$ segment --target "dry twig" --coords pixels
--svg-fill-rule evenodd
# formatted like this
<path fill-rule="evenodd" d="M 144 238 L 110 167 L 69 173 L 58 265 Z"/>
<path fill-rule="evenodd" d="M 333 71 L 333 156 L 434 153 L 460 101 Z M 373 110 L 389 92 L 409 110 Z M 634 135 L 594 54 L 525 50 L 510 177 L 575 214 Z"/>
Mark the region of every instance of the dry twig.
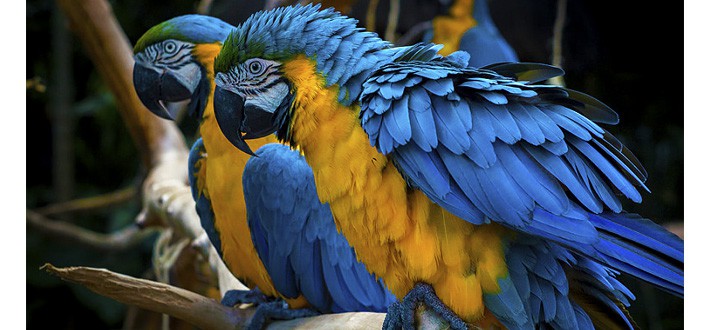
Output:
<path fill-rule="evenodd" d="M 564 27 L 566 20 L 567 0 L 557 0 L 557 11 L 553 29 L 553 46 L 552 65 L 562 68 L 562 44 Z M 563 76 L 558 76 L 549 79 L 552 84 L 564 86 L 565 82 Z"/>
<path fill-rule="evenodd" d="M 183 238 L 193 240 L 204 235 L 187 183 L 187 173 L 186 168 L 188 152 L 183 136 L 175 124 L 159 118 L 148 111 L 139 100 L 133 87 L 132 78 L 133 60 L 131 47 L 122 29 L 114 17 L 110 6 L 106 0 L 57 0 L 58 4 L 69 20 L 70 26 L 84 46 L 102 78 L 115 96 L 118 108 L 141 155 L 143 165 L 149 172 L 143 184 L 143 209 L 138 219 L 143 226 L 155 221 L 170 228 L 178 243 Z M 212 260 L 217 254 L 203 248 L 202 254 L 218 272 L 228 272 L 215 276 L 223 278 L 232 276 L 223 265 L 219 266 L 222 260 Z M 239 283 L 234 278 L 223 285 Z"/>
<path fill-rule="evenodd" d="M 101 210 L 128 202 L 136 196 L 137 190 L 134 186 L 130 186 L 106 194 L 84 198 L 76 199 L 69 201 L 52 204 L 33 210 L 36 212 L 45 216 L 49 216 L 61 214 L 80 212 L 88 212 L 97 210 Z"/>
<path fill-rule="evenodd" d="M 133 247 L 144 240 L 156 231 L 149 229 L 142 229 L 134 225 L 128 226 L 118 231 L 108 234 L 98 233 L 70 223 L 49 219 L 34 211 L 26 210 L 26 216 L 27 224 L 37 231 L 44 234 L 50 235 L 55 238 L 74 244 L 85 245 L 97 251 L 121 251 Z"/>

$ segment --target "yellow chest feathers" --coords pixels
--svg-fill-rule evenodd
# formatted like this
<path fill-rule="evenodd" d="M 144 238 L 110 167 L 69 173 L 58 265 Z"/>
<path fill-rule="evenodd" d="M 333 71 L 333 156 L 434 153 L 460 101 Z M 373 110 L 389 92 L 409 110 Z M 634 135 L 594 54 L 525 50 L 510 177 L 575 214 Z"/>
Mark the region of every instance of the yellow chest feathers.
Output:
<path fill-rule="evenodd" d="M 313 170 L 320 199 L 330 204 L 337 226 L 354 248 L 358 257 L 370 271 L 381 277 L 397 297 L 402 298 L 418 280 L 432 284 L 442 301 L 464 319 L 473 322 L 481 318 L 484 312 L 482 292 L 498 292 L 497 279 L 507 275 L 503 254 L 505 229 L 496 225 L 475 226 L 454 216 L 432 202 L 420 191 L 409 187 L 392 162 L 369 144 L 369 139 L 359 124 L 359 106 L 343 106 L 337 102 L 338 86 L 325 88 L 325 79 L 317 73 L 313 62 L 302 56 L 283 64 L 284 75 L 294 86 L 294 100 L 290 127 L 293 142 L 300 147 Z"/>

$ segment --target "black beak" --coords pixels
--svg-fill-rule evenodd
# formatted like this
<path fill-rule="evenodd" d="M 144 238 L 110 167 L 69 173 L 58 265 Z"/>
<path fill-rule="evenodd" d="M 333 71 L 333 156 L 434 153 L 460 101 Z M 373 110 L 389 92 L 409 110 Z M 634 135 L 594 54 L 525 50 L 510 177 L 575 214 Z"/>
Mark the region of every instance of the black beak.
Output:
<path fill-rule="evenodd" d="M 233 145 L 248 154 L 255 155 L 244 140 L 260 138 L 273 133 L 278 129 L 278 123 L 274 113 L 250 104 L 245 104 L 245 99 L 237 94 L 217 86 L 215 92 L 214 97 L 215 115 L 218 123 L 223 133 Z M 274 109 L 278 114 L 279 109 Z"/>
<path fill-rule="evenodd" d="M 250 155 L 255 155 L 249 146 L 244 140 L 241 129 L 244 116 L 244 104 L 245 100 L 239 95 L 216 86 L 214 97 L 214 106 L 215 116 L 222 132 L 231 143 L 240 150 Z"/>
<path fill-rule="evenodd" d="M 165 102 L 183 101 L 191 98 L 191 92 L 177 81 L 172 75 L 157 71 L 146 66 L 139 62 L 135 62 L 133 73 L 133 80 L 136 91 L 140 100 L 151 112 L 160 117 L 169 120 L 175 119 L 178 108 L 174 107 L 167 107 Z"/>

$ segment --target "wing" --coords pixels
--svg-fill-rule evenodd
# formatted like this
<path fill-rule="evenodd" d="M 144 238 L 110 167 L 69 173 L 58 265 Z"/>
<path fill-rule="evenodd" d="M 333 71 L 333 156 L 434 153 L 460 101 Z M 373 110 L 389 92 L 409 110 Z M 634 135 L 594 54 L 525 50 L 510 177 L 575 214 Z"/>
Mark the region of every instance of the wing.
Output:
<path fill-rule="evenodd" d="M 484 301 L 487 308 L 509 329 L 533 329 L 537 325 L 542 328 L 565 329 L 592 329 L 602 315 L 608 327 L 601 327 L 607 329 L 633 329 L 631 317 L 627 314 L 625 308 L 634 297 L 628 289 L 614 278 L 615 272 L 587 258 L 571 252 L 559 244 L 528 235 L 518 235 L 510 243 L 506 251 L 506 262 L 509 272 L 509 277 L 499 279 L 500 292 L 496 294 L 484 294 Z M 605 312 L 597 316 L 597 310 Z"/>
<path fill-rule="evenodd" d="M 421 190 L 434 202 L 473 224 L 482 224 L 495 221 L 519 231 L 561 243 L 599 261 L 648 281 L 677 294 L 683 294 L 682 243 L 678 238 L 663 235 L 664 230 L 648 221 L 636 227 L 628 228 L 634 221 L 619 221 L 637 215 L 618 215 L 622 210 L 618 194 L 640 203 L 639 188 L 645 190 L 646 173 L 636 158 L 608 132 L 589 119 L 613 123 L 616 117 L 612 110 L 590 96 L 556 86 L 536 85 L 529 82 L 551 73 L 546 67 L 532 64 L 495 65 L 487 69 L 464 68 L 455 52 L 448 58 L 415 61 L 400 59 L 377 70 L 363 85 L 361 123 L 372 144 L 393 161 L 410 185 Z M 623 235 L 627 231 L 649 239 L 642 242 Z M 419 52 L 430 45 L 412 46 L 412 52 Z M 513 77 L 528 77 L 529 81 L 518 81 Z M 661 241 L 651 238 L 663 236 Z M 505 75 L 497 74 L 499 68 Z"/>
<path fill-rule="evenodd" d="M 277 290 L 289 298 L 303 294 L 310 304 L 322 312 L 371 311 L 384 312 L 389 304 L 395 301 L 395 297 L 386 289 L 383 283 L 365 269 L 356 259 L 354 251 L 343 236 L 337 232 L 329 206 L 320 202 L 317 195 L 312 171 L 299 153 L 279 144 L 268 144 L 257 150 L 257 157 L 252 157 L 245 166 L 243 179 L 248 221 L 256 249 L 272 279 Z"/>
<path fill-rule="evenodd" d="M 500 33 L 496 27 L 490 15 L 487 4 L 485 0 L 478 0 L 474 2 L 473 15 L 477 25 L 470 29 L 461 37 L 459 49 L 468 52 L 471 56 L 467 66 L 480 67 L 494 63 L 505 62 L 517 62 L 518 58 L 514 50 L 507 42 Z"/>
<path fill-rule="evenodd" d="M 193 199 L 196 203 L 196 210 L 200 219 L 201 224 L 211 242 L 222 258 L 221 242 L 219 234 L 214 224 L 214 214 L 206 185 L 206 160 L 207 154 L 201 137 L 193 145 L 190 151 L 188 159 L 188 175 Z"/>

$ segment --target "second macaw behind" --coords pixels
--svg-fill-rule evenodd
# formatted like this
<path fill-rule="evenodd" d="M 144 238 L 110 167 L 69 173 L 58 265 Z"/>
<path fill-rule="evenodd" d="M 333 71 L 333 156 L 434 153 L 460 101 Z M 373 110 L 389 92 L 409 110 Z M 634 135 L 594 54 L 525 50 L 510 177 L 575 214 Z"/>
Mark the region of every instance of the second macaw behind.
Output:
<path fill-rule="evenodd" d="M 476 68 L 468 67 L 469 54 L 461 51 L 445 57 L 436 54 L 440 47 L 429 43 L 400 48 L 356 27 L 356 22 L 331 10 L 309 5 L 275 9 L 253 15 L 230 34 L 215 62 L 215 114 L 221 130 L 233 145 L 251 153 L 245 140 L 273 133 L 303 153 L 314 173 L 319 198 L 331 206 L 336 223 L 369 270 L 381 277 L 400 301 L 388 311 L 385 327 L 414 326 L 417 302 L 427 304 L 458 330 L 473 326 L 518 329 L 632 329 L 635 325 L 625 309 L 634 295 L 614 277 L 620 272 L 639 278 L 677 295 L 683 295 L 683 242 L 649 220 L 622 211 L 619 194 L 639 203 L 646 175 L 636 158 L 597 123 L 616 124 L 618 115 L 593 97 L 569 89 L 537 83 L 562 73 L 560 69 L 541 64 L 509 63 Z"/>
<path fill-rule="evenodd" d="M 213 61 L 232 26 L 212 17 L 197 15 L 185 15 L 168 20 L 148 30 L 135 45 L 134 83 L 141 100 L 152 112 L 168 120 L 175 116 L 166 108 L 169 102 L 190 100 L 189 114 L 200 121 L 200 137 L 192 147 L 189 159 L 190 182 L 200 220 L 211 241 L 233 274 L 252 288 L 256 287 L 267 296 L 284 298 L 293 309 L 309 307 L 323 313 L 357 311 L 384 311 L 394 300 L 394 296 L 356 260 L 353 250 L 342 235 L 337 232 L 329 208 L 317 199 L 312 172 L 301 155 L 281 144 L 268 144 L 276 140 L 269 135 L 250 144 L 259 157 L 252 158 L 233 147 L 220 131 L 213 112 Z M 254 297 L 253 293 L 242 293 L 235 299 L 243 303 L 245 298 Z"/>
<path fill-rule="evenodd" d="M 432 21 L 432 29 L 425 34 L 424 41 L 444 45 L 439 54 L 448 55 L 458 50 L 462 50 L 471 54 L 467 66 L 479 67 L 502 62 L 518 62 L 518 56 L 498 30 L 489 12 L 487 0 L 454 0 L 449 9 L 448 14 L 435 17 Z"/>

